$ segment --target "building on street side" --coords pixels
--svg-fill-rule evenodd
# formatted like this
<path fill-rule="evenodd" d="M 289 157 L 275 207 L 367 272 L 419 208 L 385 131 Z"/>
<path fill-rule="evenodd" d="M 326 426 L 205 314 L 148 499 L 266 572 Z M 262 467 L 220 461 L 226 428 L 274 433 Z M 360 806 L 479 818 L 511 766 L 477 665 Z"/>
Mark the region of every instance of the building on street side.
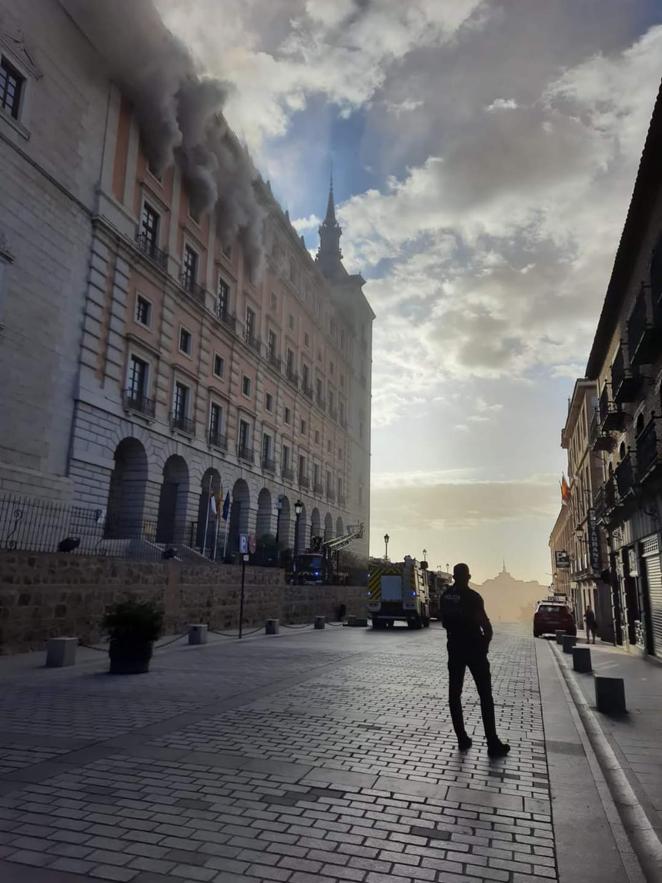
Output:
<path fill-rule="evenodd" d="M 555 594 L 565 595 L 569 599 L 573 599 L 570 578 L 570 552 L 573 547 L 572 531 L 569 505 L 562 503 L 559 513 L 551 532 L 549 542 L 552 573 L 553 577 L 552 590 Z"/>
<path fill-rule="evenodd" d="M 0 322 L 0 366 L 13 381 L 1 390 L 3 412 L 12 415 L 12 428 L 0 444 L 0 490 L 39 496 L 52 486 L 57 497 L 99 513 L 106 540 L 171 545 L 216 557 L 239 551 L 239 534 L 252 534 L 256 541 L 302 551 L 314 536 L 335 537 L 362 521 L 364 537 L 351 550 L 367 557 L 369 530 L 372 311 L 362 291 L 363 279 L 344 270 L 332 185 L 315 260 L 221 116 L 207 121 L 205 152 L 198 148 L 195 113 L 187 115 L 197 100 L 195 79 L 178 91 L 182 148 L 164 155 L 147 124 L 144 106 L 114 69 L 95 11 L 76 0 L 39 4 L 46 12 L 43 22 L 27 5 L 14 9 L 16 31 L 26 35 L 26 59 L 44 59 L 41 69 L 23 67 L 18 49 L 1 56 L 7 71 L 21 71 L 19 108 L 0 111 L 0 158 L 14 173 L 1 176 L 0 188 L 11 191 L 0 200 Z M 214 197 L 209 199 L 209 169 L 200 169 L 213 153 Z M 9 20 L 9 5 L 0 0 L 0 28 Z M 220 515 L 228 497 L 227 523 Z"/>

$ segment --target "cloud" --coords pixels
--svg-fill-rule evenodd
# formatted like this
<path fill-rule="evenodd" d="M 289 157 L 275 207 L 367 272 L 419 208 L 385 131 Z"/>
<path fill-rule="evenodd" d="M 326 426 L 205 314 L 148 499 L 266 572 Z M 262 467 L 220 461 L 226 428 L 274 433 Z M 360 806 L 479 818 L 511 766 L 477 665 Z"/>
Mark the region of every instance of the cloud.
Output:
<path fill-rule="evenodd" d="M 489 113 L 498 110 L 504 110 L 515 109 L 518 107 L 518 103 L 513 99 L 509 99 L 497 98 L 485 108 Z"/>

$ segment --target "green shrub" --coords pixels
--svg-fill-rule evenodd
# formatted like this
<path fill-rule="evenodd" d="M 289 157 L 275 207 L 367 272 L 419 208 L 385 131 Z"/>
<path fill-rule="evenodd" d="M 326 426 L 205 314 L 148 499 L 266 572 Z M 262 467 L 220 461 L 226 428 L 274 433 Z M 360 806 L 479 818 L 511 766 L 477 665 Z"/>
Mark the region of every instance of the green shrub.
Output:
<path fill-rule="evenodd" d="M 130 599 L 125 601 L 117 602 L 106 611 L 102 623 L 103 630 L 109 634 L 111 641 L 144 642 L 154 642 L 160 637 L 163 627 L 163 611 L 152 602 L 143 602 Z"/>

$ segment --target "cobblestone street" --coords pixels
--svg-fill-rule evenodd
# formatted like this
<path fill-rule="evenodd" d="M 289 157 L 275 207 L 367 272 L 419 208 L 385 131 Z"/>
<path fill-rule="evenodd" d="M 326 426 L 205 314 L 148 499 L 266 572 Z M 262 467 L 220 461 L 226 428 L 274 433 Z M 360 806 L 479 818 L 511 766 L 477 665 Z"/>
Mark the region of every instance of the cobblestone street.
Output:
<path fill-rule="evenodd" d="M 108 677 L 105 656 L 89 654 L 75 668 L 54 670 L 2 659 L 0 706 L 0 880 L 57 883 L 85 878 L 150 883 L 256 879 L 294 883 L 313 881 L 495 881 L 533 883 L 558 879 L 536 651 L 549 649 L 514 627 L 496 634 L 491 655 L 499 731 L 513 748 L 505 761 L 487 759 L 477 697 L 470 677 L 465 688 L 465 714 L 474 747 L 464 756 L 457 751 L 446 706 L 445 635 L 437 625 L 423 632 L 331 628 L 192 647 L 177 645 L 157 653 L 149 676 Z"/>

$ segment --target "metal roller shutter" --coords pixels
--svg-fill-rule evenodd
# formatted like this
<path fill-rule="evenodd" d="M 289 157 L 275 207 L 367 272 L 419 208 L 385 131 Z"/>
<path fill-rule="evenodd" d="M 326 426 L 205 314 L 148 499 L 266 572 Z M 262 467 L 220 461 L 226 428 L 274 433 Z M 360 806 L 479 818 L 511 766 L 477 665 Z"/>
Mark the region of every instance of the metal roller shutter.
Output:
<path fill-rule="evenodd" d="M 651 613 L 651 627 L 654 645 L 653 652 L 657 657 L 662 658 L 662 563 L 660 555 L 660 546 L 658 536 L 655 535 L 642 540 L 642 556 L 645 573 Z"/>

